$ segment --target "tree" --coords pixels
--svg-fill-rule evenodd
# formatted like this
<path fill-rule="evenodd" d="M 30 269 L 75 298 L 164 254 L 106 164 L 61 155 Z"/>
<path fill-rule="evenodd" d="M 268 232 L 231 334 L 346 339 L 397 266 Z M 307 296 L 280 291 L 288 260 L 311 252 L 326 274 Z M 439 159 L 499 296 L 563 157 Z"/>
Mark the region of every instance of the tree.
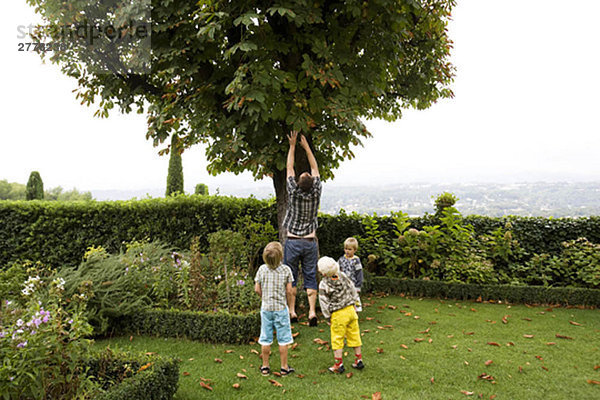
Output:
<path fill-rule="evenodd" d="M 195 194 L 200 195 L 208 195 L 209 193 L 208 186 L 205 184 L 200 183 L 196 185 L 195 190 Z"/>
<path fill-rule="evenodd" d="M 168 170 L 167 181 L 166 196 L 168 196 L 179 193 L 184 193 L 184 189 L 183 172 L 181 150 L 177 136 L 173 135 L 171 140 L 169 165 Z"/>
<path fill-rule="evenodd" d="M 133 20 L 142 28 L 152 19 L 151 51 L 144 52 L 145 38 L 141 35 L 124 44 L 115 45 L 106 31 L 89 46 L 80 40 L 68 40 L 67 50 L 43 54 L 60 66 L 65 74 L 78 80 L 78 96 L 88 106 L 99 98 L 98 116 L 106 117 L 116 104 L 126 114 L 134 109 L 148 114 L 148 137 L 159 147 L 170 135 L 177 134 L 184 148 L 200 143 L 206 144 L 209 173 L 251 171 L 255 178 L 272 177 L 276 194 L 280 224 L 286 209 L 285 163 L 287 148 L 286 134 L 293 128 L 305 134 L 316 155 L 322 178 L 329 179 L 340 162 L 354 157 L 352 146 L 362 145 L 362 140 L 371 136 L 363 124 L 363 119 L 380 118 L 391 121 L 400 118 L 404 108 L 426 109 L 439 99 L 452 97 L 453 68 L 449 61 L 451 43 L 446 28 L 455 0 L 285 0 L 280 3 L 264 0 L 212 0 L 196 1 L 178 0 L 152 1 L 152 8 L 143 9 L 143 3 L 120 0 L 109 2 L 46 0 L 28 0 L 44 18 L 45 26 L 37 30 L 34 41 L 47 41 L 59 27 L 70 27 L 72 32 L 81 23 L 118 27 L 121 37 L 129 37 Z M 297 154 L 296 173 L 309 170 L 304 155 Z"/>
<path fill-rule="evenodd" d="M 26 187 L 26 200 L 40 200 L 44 198 L 43 182 L 40 175 L 38 171 L 32 171 L 29 177 Z"/>

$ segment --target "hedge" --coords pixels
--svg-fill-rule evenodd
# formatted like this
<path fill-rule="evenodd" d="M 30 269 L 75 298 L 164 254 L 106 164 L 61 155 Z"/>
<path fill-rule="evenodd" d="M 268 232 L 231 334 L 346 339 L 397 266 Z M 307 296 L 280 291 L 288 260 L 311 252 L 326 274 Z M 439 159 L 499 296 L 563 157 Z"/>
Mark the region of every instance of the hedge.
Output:
<path fill-rule="evenodd" d="M 194 236 L 199 236 L 202 248 L 208 248 L 207 235 L 218 230 L 230 228 L 235 219 L 248 215 L 269 220 L 276 226 L 274 207 L 271 203 L 251 198 L 243 199 L 215 196 L 177 196 L 166 198 L 103 202 L 0 201 L 0 268 L 12 261 L 25 260 L 40 261 L 53 267 L 78 266 L 88 246 L 101 246 L 111 253 L 117 253 L 124 242 L 140 239 L 160 240 L 177 249 L 188 249 Z"/>
<path fill-rule="evenodd" d="M 230 314 L 225 312 L 211 313 L 175 310 L 152 309 L 134 314 L 119 317 L 111 322 L 112 334 L 116 335 L 133 334 L 166 337 L 186 338 L 192 340 L 215 343 L 247 343 L 260 335 L 260 313 L 240 314 Z"/>
<path fill-rule="evenodd" d="M 511 303 L 577 305 L 600 307 L 600 290 L 579 288 L 561 288 L 538 286 L 488 285 L 481 285 L 410 279 L 391 278 L 378 276 L 371 278 L 369 284 L 371 292 L 382 292 L 390 294 L 399 294 L 403 293 L 407 295 L 432 298 L 449 298 L 461 300 L 472 300 L 479 299 L 483 301 L 494 300 L 501 300 Z"/>
<path fill-rule="evenodd" d="M 101 354 L 87 361 L 85 365 L 89 368 L 88 374 L 94 376 L 106 391 L 95 398 L 97 400 L 171 400 L 178 388 L 179 370 L 178 361 L 173 358 L 142 354 L 138 356 L 122 353 L 114 353 L 108 349 Z M 127 369 L 135 373 L 131 377 L 121 380 Z M 116 384 L 113 382 L 121 382 Z"/>
<path fill-rule="evenodd" d="M 118 252 L 124 242 L 140 239 L 160 240 L 177 249 L 188 249 L 194 236 L 200 237 L 200 250 L 204 252 L 208 248 L 207 235 L 218 230 L 229 229 L 236 218 L 251 215 L 255 220 L 269 221 L 277 227 L 276 206 L 272 200 L 266 201 L 253 198 L 238 198 L 219 196 L 182 196 L 137 200 L 97 202 L 0 201 L 0 269 L 12 261 L 25 260 L 40 261 L 53 267 L 77 266 L 88 246 L 102 246 L 111 253 Z M 558 254 L 563 241 L 584 237 L 595 243 L 600 243 L 600 217 L 570 218 L 517 217 L 513 216 L 499 218 L 480 216 L 466 216 L 465 222 L 472 224 L 477 234 L 489 233 L 509 222 L 513 225 L 514 236 L 529 255 L 540 253 Z M 363 215 L 341 213 L 335 216 L 320 214 L 318 232 L 321 254 L 337 258 L 343 254 L 343 241 L 350 236 L 364 236 Z M 425 225 L 434 224 L 433 216 L 428 215 L 410 219 L 412 227 L 420 229 Z M 390 240 L 394 239 L 392 218 L 378 217 L 380 228 L 390 233 Z M 366 254 L 360 254 L 360 243 L 357 255 L 365 259 Z"/>

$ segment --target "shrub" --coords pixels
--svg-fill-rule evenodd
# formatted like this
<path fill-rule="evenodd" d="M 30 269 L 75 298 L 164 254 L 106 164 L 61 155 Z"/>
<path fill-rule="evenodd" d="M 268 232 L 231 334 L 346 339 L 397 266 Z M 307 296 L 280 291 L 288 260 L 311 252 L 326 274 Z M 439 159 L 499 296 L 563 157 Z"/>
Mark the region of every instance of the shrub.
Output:
<path fill-rule="evenodd" d="M 164 400 L 171 399 L 177 390 L 179 371 L 178 361 L 169 357 L 162 357 L 151 354 L 132 354 L 116 352 L 109 348 L 94 354 L 85 362 L 88 372 L 102 387 L 103 391 L 94 398 L 98 400 Z"/>
<path fill-rule="evenodd" d="M 177 193 L 182 194 L 184 193 L 184 182 L 183 175 L 182 158 L 179 146 L 179 141 L 177 135 L 171 135 L 170 156 L 168 170 L 166 190 L 165 194 L 167 197 Z"/>
<path fill-rule="evenodd" d="M 116 255 L 110 255 L 103 248 L 93 247 L 88 249 L 85 260 L 76 268 L 67 267 L 60 271 L 59 276 L 65 279 L 66 292 L 70 295 L 84 287 L 89 288 L 89 301 L 87 309 L 87 318 L 94 328 L 95 334 L 104 334 L 109 326 L 110 319 L 122 314 L 133 313 L 154 305 L 166 307 L 183 305 L 181 285 L 185 284 L 189 268 L 189 264 L 183 255 L 169 249 L 163 244 L 159 242 L 136 241 L 126 244 L 126 250 Z"/>
<path fill-rule="evenodd" d="M 195 190 L 194 194 L 199 195 L 209 195 L 208 185 L 200 183 L 195 186 Z"/>
<path fill-rule="evenodd" d="M 21 293 L 25 307 L 20 307 L 17 302 L 5 301 L 0 306 L 3 324 L 0 328 L 0 358 L 4 361 L 0 373 L 0 392 L 7 398 L 21 399 L 72 398 L 80 398 L 96 390 L 96 386 L 87 374 L 83 361 L 91 352 L 91 342 L 83 338 L 89 335 L 93 330 L 84 318 L 85 294 L 76 294 L 67 301 L 63 294 L 64 281 L 58 277 L 52 280 L 43 279 L 36 275 L 28 278 Z"/>
<path fill-rule="evenodd" d="M 212 312 L 184 311 L 180 310 L 150 309 L 133 314 L 118 316 L 111 324 L 112 334 L 116 335 L 131 334 L 146 335 L 162 337 L 175 337 L 214 343 L 247 343 L 259 336 L 260 330 L 260 313 L 256 312 L 247 314 L 232 314 L 224 311 Z"/>
<path fill-rule="evenodd" d="M 40 200 L 44 198 L 43 182 L 40 175 L 36 170 L 31 173 L 26 186 L 26 200 Z"/>

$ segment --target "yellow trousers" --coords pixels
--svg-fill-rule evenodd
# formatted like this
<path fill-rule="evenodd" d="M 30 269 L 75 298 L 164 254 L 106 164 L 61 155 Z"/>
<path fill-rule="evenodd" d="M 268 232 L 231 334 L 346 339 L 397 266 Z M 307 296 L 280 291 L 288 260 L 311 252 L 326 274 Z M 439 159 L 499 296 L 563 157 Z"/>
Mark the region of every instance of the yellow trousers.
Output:
<path fill-rule="evenodd" d="M 332 350 L 344 349 L 344 338 L 346 338 L 348 348 L 349 347 L 357 347 L 362 345 L 357 314 L 353 305 L 351 305 L 333 312 L 331 316 L 331 325 L 330 329 L 331 333 L 331 340 Z"/>

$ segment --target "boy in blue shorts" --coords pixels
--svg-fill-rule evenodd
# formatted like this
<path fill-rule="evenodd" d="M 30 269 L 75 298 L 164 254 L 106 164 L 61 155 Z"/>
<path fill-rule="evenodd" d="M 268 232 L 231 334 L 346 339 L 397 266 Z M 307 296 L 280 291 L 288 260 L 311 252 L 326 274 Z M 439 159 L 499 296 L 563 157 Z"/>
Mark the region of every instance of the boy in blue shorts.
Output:
<path fill-rule="evenodd" d="M 293 277 L 290 268 L 282 263 L 283 255 L 283 250 L 280 242 L 271 242 L 265 248 L 263 254 L 264 264 L 258 269 L 255 279 L 255 290 L 261 297 L 261 334 L 258 342 L 261 344 L 262 362 L 260 369 L 262 375 L 266 376 L 270 374 L 269 359 L 274 330 L 276 331 L 279 348 L 281 368 L 281 375 L 287 375 L 295 371 L 288 363 L 288 345 L 293 343 L 290 321 L 290 317 L 287 302 L 292 293 L 292 287 Z"/>

